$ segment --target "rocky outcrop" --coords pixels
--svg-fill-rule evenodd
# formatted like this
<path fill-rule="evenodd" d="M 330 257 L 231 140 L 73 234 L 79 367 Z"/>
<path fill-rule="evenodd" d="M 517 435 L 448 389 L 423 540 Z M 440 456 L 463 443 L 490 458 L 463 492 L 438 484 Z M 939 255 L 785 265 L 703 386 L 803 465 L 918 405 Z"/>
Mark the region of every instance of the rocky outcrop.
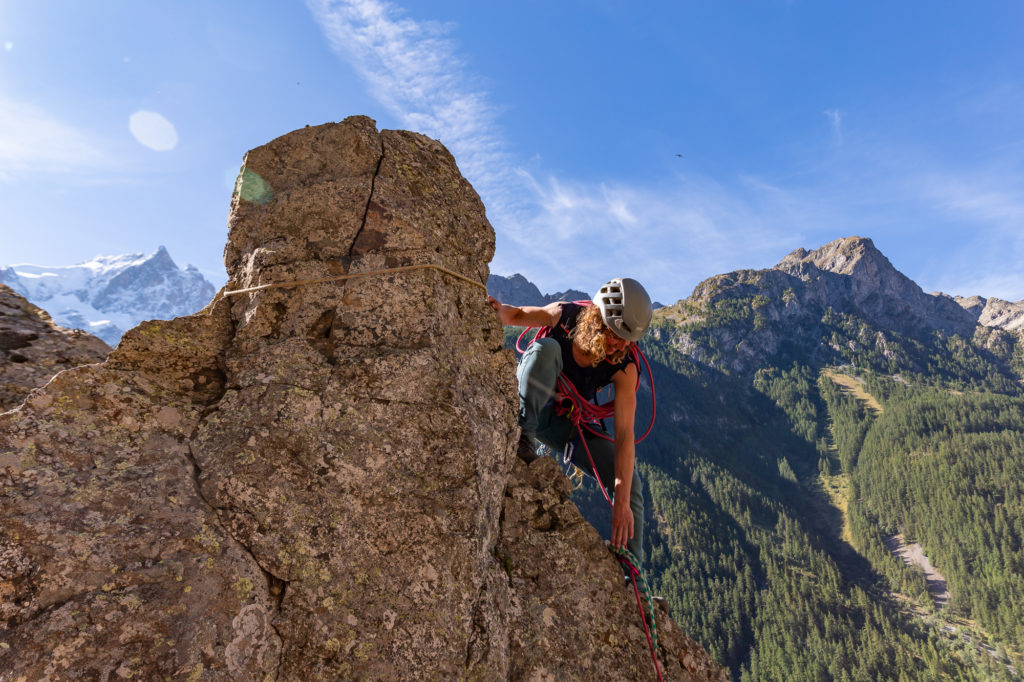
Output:
<path fill-rule="evenodd" d="M 624 590 L 622 570 L 615 561 L 608 561 L 609 553 L 594 527 L 585 521 L 569 498 L 572 486 L 551 457 L 542 457 L 527 467 L 517 460 L 505 494 L 500 537 L 495 553 L 508 576 L 508 593 L 500 580 L 489 593 L 500 601 L 509 600 L 509 664 L 507 680 L 633 680 L 656 679 L 633 592 Z M 656 617 L 661 670 L 664 680 L 727 680 L 729 674 L 658 607 Z"/>
<path fill-rule="evenodd" d="M 230 291 L 275 284 L 235 296 L 223 291 L 200 313 L 166 322 L 147 322 L 128 332 L 106 363 L 63 372 L 0 422 L 0 680 L 57 678 L 234 680 L 399 679 L 635 679 L 654 674 L 646 642 L 616 562 L 568 499 L 568 483 L 548 459 L 526 467 L 516 457 L 513 361 L 482 289 L 494 241 L 480 200 L 440 143 L 414 133 L 376 130 L 373 121 L 357 116 L 343 122 L 298 130 L 248 153 L 233 197 L 225 255 Z M 725 679 L 725 672 L 660 613 L 661 658 L 668 680 Z"/>
<path fill-rule="evenodd" d="M 968 312 L 974 316 L 978 324 L 989 327 L 995 327 L 1011 332 L 1024 333 L 1024 301 L 1010 302 L 996 298 L 985 298 L 978 296 L 970 297 L 956 297 L 955 301 Z"/>
<path fill-rule="evenodd" d="M 32 389 L 43 386 L 57 373 L 70 368 L 103 361 L 110 349 L 103 341 L 85 332 L 67 329 L 56 325 L 45 311 L 33 305 L 4 285 L 0 284 L 0 413 L 13 408 L 21 403 Z"/>

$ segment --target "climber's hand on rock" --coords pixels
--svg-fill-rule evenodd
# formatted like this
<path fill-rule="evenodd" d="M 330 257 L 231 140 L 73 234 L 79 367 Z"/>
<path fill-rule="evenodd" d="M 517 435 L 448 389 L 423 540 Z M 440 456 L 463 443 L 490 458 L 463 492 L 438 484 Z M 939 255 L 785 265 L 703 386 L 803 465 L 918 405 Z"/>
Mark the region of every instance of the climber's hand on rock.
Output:
<path fill-rule="evenodd" d="M 520 309 L 517 307 L 503 304 L 498 301 L 492 296 L 488 296 L 488 304 L 497 314 L 500 322 L 504 325 L 511 325 L 516 320 L 517 315 L 521 313 Z"/>
<path fill-rule="evenodd" d="M 618 548 L 623 547 L 634 536 L 634 517 L 627 500 L 621 504 L 616 498 L 612 512 L 612 529 L 611 540 L 612 546 Z"/>

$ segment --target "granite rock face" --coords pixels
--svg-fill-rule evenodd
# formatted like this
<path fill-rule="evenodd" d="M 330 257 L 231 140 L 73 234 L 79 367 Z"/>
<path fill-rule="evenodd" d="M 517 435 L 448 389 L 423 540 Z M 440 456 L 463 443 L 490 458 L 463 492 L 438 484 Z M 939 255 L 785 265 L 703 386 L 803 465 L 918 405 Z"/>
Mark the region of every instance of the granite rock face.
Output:
<path fill-rule="evenodd" d="M 478 197 L 441 144 L 415 133 L 377 130 L 372 120 L 355 116 L 340 123 L 297 130 L 247 154 L 232 203 L 225 259 L 230 282 L 201 313 L 169 321 L 145 323 L 127 333 L 105 363 L 64 372 L 0 419 L 0 680 L 57 678 L 235 680 L 582 679 L 599 670 L 602 679 L 629 680 L 654 675 L 644 634 L 616 562 L 568 499 L 568 483 L 549 459 L 526 466 L 516 458 L 514 363 L 482 287 L 434 269 L 380 271 L 430 263 L 482 284 L 494 237 Z M 659 613 L 665 679 L 725 679 L 727 673 Z M 308 283 L 228 295 L 242 288 L 298 281 Z"/>
<path fill-rule="evenodd" d="M 633 592 L 623 588 L 623 573 L 592 525 L 585 521 L 570 498 L 571 485 L 552 457 L 542 457 L 527 466 L 517 460 L 505 494 L 500 537 L 495 553 L 507 574 L 507 583 L 500 578 L 487 591 L 489 598 L 511 605 L 506 611 L 509 665 L 502 678 L 514 680 L 652 680 L 657 679 Z M 655 614 L 659 648 L 659 664 L 664 680 L 728 680 L 728 673 L 658 607 Z"/>
<path fill-rule="evenodd" d="M 102 362 L 110 350 L 109 346 L 98 338 L 80 330 L 71 330 L 56 325 L 45 311 L 33 305 L 5 285 L 0 284 L 0 413 L 13 408 L 21 403 L 32 389 L 43 386 L 58 372 L 81 365 Z"/>

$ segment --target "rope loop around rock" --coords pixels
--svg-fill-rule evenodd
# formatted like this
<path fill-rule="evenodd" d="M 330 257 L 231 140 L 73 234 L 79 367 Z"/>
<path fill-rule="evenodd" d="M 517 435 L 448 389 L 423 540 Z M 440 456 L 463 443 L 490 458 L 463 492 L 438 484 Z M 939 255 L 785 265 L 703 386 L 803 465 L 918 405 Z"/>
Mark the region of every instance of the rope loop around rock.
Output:
<path fill-rule="evenodd" d="M 486 292 L 486 285 L 480 282 L 462 275 L 444 267 L 433 264 L 417 264 L 357 273 L 283 282 L 265 284 L 231 291 L 223 292 L 224 297 L 276 288 L 286 288 L 311 284 L 338 281 L 424 269 L 433 269 L 481 288 Z"/>

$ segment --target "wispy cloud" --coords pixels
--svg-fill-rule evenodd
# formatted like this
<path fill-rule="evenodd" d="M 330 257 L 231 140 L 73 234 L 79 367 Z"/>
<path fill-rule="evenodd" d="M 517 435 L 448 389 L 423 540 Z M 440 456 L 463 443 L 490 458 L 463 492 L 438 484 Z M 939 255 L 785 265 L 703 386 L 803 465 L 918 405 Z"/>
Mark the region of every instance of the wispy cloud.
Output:
<path fill-rule="evenodd" d="M 308 5 L 335 52 L 364 78 L 376 99 L 405 126 L 439 138 L 453 151 L 463 171 L 483 197 L 499 238 L 494 270 L 505 273 L 520 272 L 548 290 L 597 285 L 617 273 L 644 277 L 655 295 L 674 300 L 707 275 L 753 263 L 773 264 L 800 236 L 791 227 L 797 201 L 785 190 L 745 178 L 733 189 L 700 177 L 674 176 L 657 187 L 639 186 L 616 180 L 593 183 L 550 177 L 540 179 L 520 167 L 500 131 L 496 107 L 459 54 L 448 25 L 411 20 L 400 8 L 381 0 L 308 0 Z"/>
<path fill-rule="evenodd" d="M 824 113 L 828 119 L 832 128 L 834 139 L 837 144 L 842 144 L 843 140 L 843 132 L 842 128 L 843 114 L 837 109 L 828 109 L 824 111 Z"/>
<path fill-rule="evenodd" d="M 997 179 L 977 177 L 937 176 L 928 176 L 925 182 L 925 192 L 938 207 L 975 223 L 992 226 L 1019 236 L 1024 228 L 1024 193 L 1019 182 L 1007 182 L 1008 178 Z"/>
<path fill-rule="evenodd" d="M 1003 169 L 995 169 L 925 174 L 916 180 L 920 195 L 939 219 L 958 226 L 949 239 L 950 247 L 944 264 L 933 273 L 935 282 L 942 290 L 966 295 L 977 294 L 1015 300 L 1024 297 L 1024 274 L 1018 264 L 1024 260 L 1024 193 L 1022 179 Z"/>
<path fill-rule="evenodd" d="M 10 179 L 15 173 L 34 172 L 67 172 L 96 166 L 105 162 L 105 154 L 88 133 L 60 120 L 48 112 L 34 105 L 0 97 L 0 180 Z"/>
<path fill-rule="evenodd" d="M 906 220 L 921 222 L 921 216 L 932 214 L 952 233 L 975 221 L 999 231 L 1002 247 L 1024 257 L 1024 198 L 1013 185 L 978 176 L 966 181 L 964 172 L 941 174 L 921 170 L 939 167 L 923 153 L 892 141 L 864 139 L 841 160 L 822 161 L 818 149 L 808 152 L 808 166 L 817 169 L 796 186 L 750 175 L 715 179 L 696 173 L 678 173 L 644 185 L 613 177 L 592 183 L 546 174 L 540 169 L 525 171 L 500 130 L 499 108 L 458 51 L 451 25 L 412 19 L 399 7 L 384 0 L 306 0 L 336 54 L 364 78 L 373 96 L 403 125 L 440 139 L 453 152 L 462 170 L 483 198 L 499 241 L 492 269 L 500 273 L 520 272 L 546 290 L 593 287 L 614 275 L 635 275 L 647 283 L 654 296 L 670 303 L 708 276 L 740 268 L 769 267 L 798 245 L 813 249 L 836 238 L 853 235 L 876 236 Z M 988 233 L 962 261 L 951 255 L 942 266 L 915 273 L 953 292 L 964 291 L 975 285 L 999 286 L 996 290 L 977 289 L 976 293 L 1009 297 L 1022 278 L 993 269 L 985 281 L 976 279 L 980 268 L 999 261 Z M 836 108 L 823 110 L 837 146 L 844 143 L 845 113 Z"/>
<path fill-rule="evenodd" d="M 418 22 L 408 17 L 402 9 L 382 0 L 308 0 L 307 5 L 324 32 L 333 50 L 367 82 L 371 93 L 385 108 L 408 128 L 440 139 L 455 155 L 463 172 L 487 199 L 489 208 L 513 210 L 514 194 L 506 189 L 508 182 L 516 179 L 505 143 L 496 124 L 497 111 L 478 79 L 459 56 L 454 42 L 447 37 L 453 27 L 437 22 Z"/>
<path fill-rule="evenodd" d="M 770 267 L 796 246 L 817 246 L 819 239 L 829 240 L 840 234 L 823 238 L 820 231 L 806 231 L 807 225 L 825 225 L 838 230 L 841 225 L 814 201 L 751 176 L 742 177 L 728 185 L 695 175 L 678 175 L 652 186 L 621 182 L 594 185 L 551 179 L 542 184 L 533 181 L 536 194 L 541 198 L 540 209 L 524 227 L 529 234 L 549 230 L 547 240 L 558 251 L 554 260 L 527 265 L 524 274 L 538 282 L 557 274 L 558 287 L 597 286 L 613 272 L 640 278 L 665 303 L 686 295 L 695 284 L 712 275 L 741 268 Z M 564 273 L 568 263 L 572 270 Z"/>

